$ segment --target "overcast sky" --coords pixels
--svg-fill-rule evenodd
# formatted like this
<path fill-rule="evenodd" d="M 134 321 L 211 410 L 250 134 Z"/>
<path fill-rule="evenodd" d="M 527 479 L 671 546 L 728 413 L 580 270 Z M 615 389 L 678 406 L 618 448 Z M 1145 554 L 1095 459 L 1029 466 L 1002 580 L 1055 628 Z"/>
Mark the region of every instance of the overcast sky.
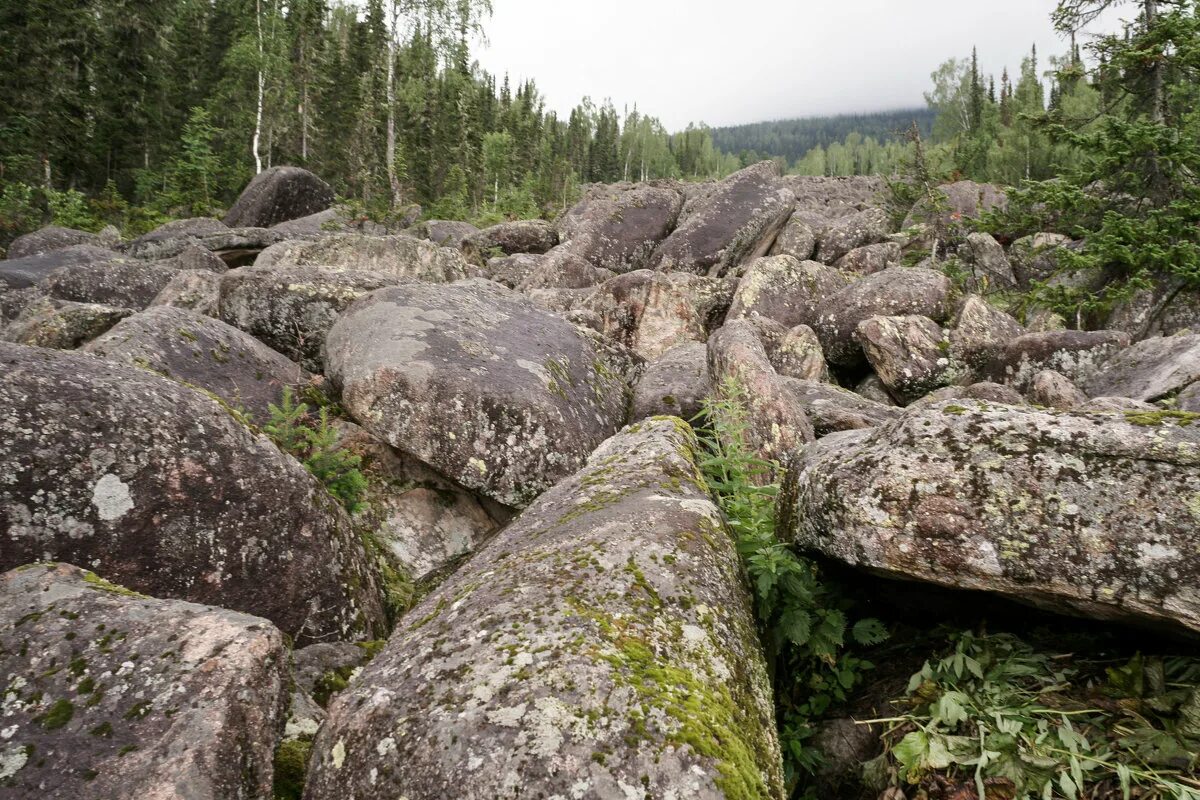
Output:
<path fill-rule="evenodd" d="M 699 120 L 714 126 L 781 118 L 921 106 L 931 71 L 950 56 L 969 56 L 972 45 L 978 46 L 983 69 L 998 76 L 1006 64 L 1014 72 L 1034 41 L 1043 55 L 1063 53 L 1067 48 L 1048 22 L 1055 0 L 601 0 L 493 0 L 495 13 L 487 28 L 489 42 L 476 50 L 482 66 L 499 77 L 508 72 L 513 81 L 534 77 L 550 108 L 564 115 L 585 95 L 597 102 L 610 97 L 620 112 L 626 104 L 659 117 L 672 131 Z M 1102 28 L 1131 13 L 1124 10 L 1099 24 Z"/>

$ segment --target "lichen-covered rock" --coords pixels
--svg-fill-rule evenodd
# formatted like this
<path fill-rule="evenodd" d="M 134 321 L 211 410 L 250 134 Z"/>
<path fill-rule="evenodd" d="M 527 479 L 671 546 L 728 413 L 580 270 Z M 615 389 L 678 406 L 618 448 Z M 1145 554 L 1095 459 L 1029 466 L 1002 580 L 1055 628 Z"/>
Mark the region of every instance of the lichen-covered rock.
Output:
<path fill-rule="evenodd" d="M 954 401 L 907 412 L 896 422 L 874 430 L 828 437 L 807 449 L 797 467 L 793 522 L 795 543 L 848 564 L 880 573 L 947 586 L 991 592 L 1054 610 L 1099 618 L 1158 623 L 1200 633 L 1200 562 L 1194 557 L 1200 535 L 1200 426 L 1160 413 L 1078 414 Z"/>
<path fill-rule="evenodd" d="M 336 321 L 327 338 L 328 374 L 342 390 L 343 405 L 364 428 L 466 487 L 511 507 L 521 507 L 583 463 L 590 451 L 619 427 L 625 415 L 628 387 L 619 376 L 611 374 L 589 342 L 570 323 L 536 308 L 527 299 L 490 282 L 476 279 L 447 286 L 413 284 L 377 291 L 357 302 Z"/>
<path fill-rule="evenodd" d="M 900 265 L 902 254 L 901 246 L 894 242 L 884 242 L 855 248 L 837 260 L 834 266 L 839 271 L 855 275 L 866 275 L 873 274 L 887 268 Z"/>
<path fill-rule="evenodd" d="M 818 318 L 818 310 L 825 301 L 849 285 L 849 279 L 836 270 L 814 261 L 798 261 L 790 256 L 783 255 L 757 259 L 748 266 L 738 283 L 727 317 L 731 320 L 757 315 L 776 321 L 788 328 L 798 325 L 814 326 Z"/>
<path fill-rule="evenodd" d="M 983 381 L 965 386 L 958 385 L 943 387 L 910 404 L 909 408 L 939 404 L 953 399 L 976 400 L 1015 406 L 1029 405 L 1023 396 L 1010 387 L 992 382 Z"/>
<path fill-rule="evenodd" d="M 1154 280 L 1151 286 L 1137 291 L 1129 298 L 1116 303 L 1104 324 L 1105 329 L 1120 330 L 1130 333 L 1135 342 L 1148 338 L 1200 331 L 1200 291 L 1187 286 L 1183 279 L 1175 277 L 1161 277 Z M 0 262 L 0 274 L 5 263 Z"/>
<path fill-rule="evenodd" d="M 1200 335 L 1183 335 L 1145 340 L 1119 352 L 1104 362 L 1092 376 L 1084 381 L 1081 388 L 1091 397 L 1118 396 L 1145 401 L 1158 400 L 1178 393 L 1188 386 L 1200 380 Z"/>
<path fill-rule="evenodd" d="M 459 251 L 406 235 L 378 236 L 344 233 L 325 236 L 318 239 L 281 242 L 263 251 L 254 262 L 255 267 L 276 269 L 298 266 L 314 266 L 342 271 L 361 271 L 435 283 L 447 283 L 477 275 L 479 270 L 468 264 Z"/>
<path fill-rule="evenodd" d="M 514 290 L 527 278 L 534 273 L 546 256 L 542 254 L 515 254 L 511 256 L 500 256 L 489 259 L 483 270 L 483 276 Z"/>
<path fill-rule="evenodd" d="M 1055 251 L 1069 244 L 1072 240 L 1065 235 L 1052 233 L 1039 233 L 1016 240 L 1009 248 L 1009 257 L 1018 285 L 1022 288 L 1028 288 L 1032 282 L 1046 280 L 1056 272 L 1058 265 Z"/>
<path fill-rule="evenodd" d="M 862 349 L 855 336 L 858 324 L 874 316 L 896 316 L 915 315 L 927 317 L 939 324 L 945 322 L 950 313 L 951 282 L 944 274 L 925 269 L 893 267 L 863 278 L 825 299 L 818 308 L 816 322 L 812 326 L 819 337 L 827 359 L 835 366 L 851 368 L 861 365 L 866 361 Z"/>
<path fill-rule="evenodd" d="M 92 245 L 76 245 L 40 254 L 18 259 L 0 260 L 0 289 L 17 290 L 34 286 L 60 268 L 71 266 L 104 263 L 120 257 L 115 251 Z"/>
<path fill-rule="evenodd" d="M 140 596 L 67 564 L 35 564 L 0 574 L 0 672 L 8 686 L 2 699 L 4 728 L 0 738 L 0 793 L 13 800 L 70 800 L 74 798 L 188 798 L 192 800 L 268 800 L 271 796 L 274 746 L 286 712 L 288 651 L 283 634 L 263 619 L 222 609 Z"/>
<path fill-rule="evenodd" d="M 1123 397 L 1096 397 L 1080 404 L 1076 410 L 1083 412 L 1152 412 L 1156 414 L 1163 409 L 1152 404 Z"/>
<path fill-rule="evenodd" d="M 766 350 L 769 361 L 779 375 L 807 380 L 829 381 L 829 372 L 820 343 L 812 329 L 804 325 L 799 325 L 789 329 L 772 320 L 754 315 L 747 318 L 754 326 Z"/>
<path fill-rule="evenodd" d="M 646 268 L 655 249 L 676 226 L 683 203 L 683 193 L 673 186 L 637 184 L 633 185 L 598 186 L 587 192 L 583 199 L 556 222 L 563 242 L 558 249 L 583 259 L 594 266 L 620 274 Z"/>
<path fill-rule="evenodd" d="M 284 388 L 298 386 L 307 382 L 309 375 L 301 367 L 244 332 L 219 320 L 180 308 L 160 306 L 129 316 L 83 349 L 108 360 L 148 369 L 184 384 L 210 392 L 225 401 L 231 407 L 243 411 L 260 426 L 270 420 L 269 404 L 279 404 Z"/>
<path fill-rule="evenodd" d="M 876 374 L 888 389 L 889 393 L 904 405 L 956 380 L 962 372 L 961 366 L 954 364 L 950 356 L 950 345 L 940 326 L 926 317 L 909 315 L 888 317 L 872 317 L 859 323 L 855 334 Z"/>
<path fill-rule="evenodd" d="M 1192 384 L 1178 395 L 1176 399 L 1178 408 L 1183 411 L 1193 413 L 1200 413 L 1200 382 Z"/>
<path fill-rule="evenodd" d="M 47 298 L 40 298 L 26 307 L 12 322 L 0 330 L 0 340 L 25 345 L 66 350 L 75 349 L 103 333 L 124 318 L 134 313 L 132 309 L 85 303 L 77 303 Z"/>
<path fill-rule="evenodd" d="M 186 309 L 214 317 L 218 314 L 220 288 L 222 275 L 206 270 L 183 270 L 174 275 L 150 303 L 150 307 L 159 306 L 168 306 Z"/>
<path fill-rule="evenodd" d="M 257 174 L 245 188 L 223 219 L 224 224 L 232 228 L 243 227 L 255 227 L 268 228 L 279 223 L 296 219 L 328 209 L 333 205 L 335 197 L 331 187 L 311 172 L 298 167 L 279 166 L 269 168 Z"/>
<path fill-rule="evenodd" d="M 988 292 L 1016 288 L 1017 280 L 1012 265 L 1001 244 L 989 234 L 980 232 L 972 232 L 967 235 L 965 247 L 961 252 L 971 268 L 971 274 L 967 280 L 967 286 L 971 291 Z"/>
<path fill-rule="evenodd" d="M 321 236 L 330 230 L 349 229 L 353 223 L 335 207 L 318 212 L 270 226 L 269 230 L 279 237 L 279 241 L 303 238 L 311 238 Z"/>
<path fill-rule="evenodd" d="M 634 422 L 658 415 L 677 416 L 691 421 L 702 409 L 704 400 L 711 393 L 711 382 L 708 370 L 706 345 L 696 342 L 687 342 L 675 346 L 646 365 L 634 387 L 630 421 Z"/>
<path fill-rule="evenodd" d="M 675 346 L 687 341 L 704 342 L 707 335 L 704 315 L 689 287 L 689 280 L 701 281 L 708 280 L 697 276 L 673 275 L 647 270 L 639 270 L 614 277 L 596 288 L 578 307 L 598 314 L 602 333 L 624 344 L 646 360 L 653 360 Z"/>
<path fill-rule="evenodd" d="M 1063 410 L 1071 410 L 1081 406 L 1087 402 L 1087 396 L 1070 380 L 1054 370 L 1043 370 L 1034 375 L 1027 391 L 1028 400 L 1035 405 Z"/>
<path fill-rule="evenodd" d="M 535 268 L 519 282 L 516 288 L 523 293 L 536 289 L 555 288 L 573 289 L 594 287 L 616 276 L 612 270 L 597 267 L 587 260 L 571 253 L 569 250 L 559 247 L 542 256 L 537 256 L 540 260 Z"/>
<path fill-rule="evenodd" d="M 868 400 L 888 406 L 897 405 L 877 375 L 871 373 L 855 387 L 854 392 Z"/>
<path fill-rule="evenodd" d="M 40 281 L 39 287 L 50 296 L 76 302 L 95 303 L 140 310 L 149 306 L 155 298 L 178 273 L 187 270 L 206 270 L 218 274 L 226 270 L 225 264 L 218 258 L 202 248 L 192 247 L 168 259 L 152 261 L 128 258 L 116 258 L 106 261 L 69 265 L 58 268 Z"/>
<path fill-rule="evenodd" d="M 817 244 L 817 234 L 813 227 L 808 220 L 796 212 L 791 216 L 778 235 L 769 252 L 770 256 L 785 255 L 790 256 L 802 262 L 812 258 Z"/>
<path fill-rule="evenodd" d="M 547 493 L 411 613 L 384 650 L 330 707 L 329 720 L 316 739 L 306 795 L 309 800 L 355 800 L 401 796 L 416 800 L 564 797 L 594 800 L 628 796 L 779 799 L 784 797 L 771 694 L 737 555 L 694 465 L 696 442 L 681 419 L 657 418 L 629 429 L 600 446 L 582 470 Z"/>
<path fill-rule="evenodd" d="M 951 351 L 955 358 L 977 371 L 982 371 L 1016 338 L 1025 333 L 1025 329 L 1012 317 L 996 308 L 977 295 L 968 295 L 960 307 L 950 335 Z"/>
<path fill-rule="evenodd" d="M 170 221 L 124 245 L 123 252 L 129 256 L 149 260 L 158 260 L 172 257 L 188 247 L 201 247 L 201 241 L 206 237 L 230 233 L 230 228 L 217 219 L 204 217 Z"/>
<path fill-rule="evenodd" d="M 392 276 L 355 270 L 345 271 L 308 266 L 304 267 L 247 267 L 231 271 L 222 276 L 217 312 L 223 321 L 248 333 L 311 371 L 320 372 L 324 369 L 326 336 L 338 315 L 355 300 L 374 290 L 399 283 L 401 279 Z"/>
<path fill-rule="evenodd" d="M 936 213 L 937 220 L 943 227 L 951 225 L 965 218 L 975 219 L 980 217 L 985 211 L 1002 210 L 1007 207 L 1007 195 L 1001 188 L 992 184 L 983 184 L 965 180 L 939 186 L 936 191 L 942 195 L 941 207 Z M 936 212 L 928 199 L 922 199 L 909 214 L 902 227 L 907 228 L 916 223 L 933 220 Z"/>
<path fill-rule="evenodd" d="M 512 255 L 520 253 L 545 254 L 559 244 L 559 234 L 551 223 L 541 220 L 519 220 L 500 223 L 479 232 L 467 238 L 462 244 L 462 249 L 467 258 L 476 263 L 483 264 L 489 259 L 498 255 Z"/>
<path fill-rule="evenodd" d="M 826 264 L 833 264 L 854 250 L 861 247 L 885 242 L 892 231 L 892 223 L 886 211 L 881 208 L 870 208 L 833 222 L 824 232 L 816 252 L 816 260 Z"/>
<path fill-rule="evenodd" d="M 815 225 L 849 216 L 870 207 L 882 205 L 887 186 L 885 180 L 876 176 L 843 176 L 835 177 L 787 175 L 782 180 L 783 184 L 794 192 L 796 199 L 797 215 Z"/>
<path fill-rule="evenodd" d="M 359 637 L 379 632 L 384 620 L 375 578 L 346 514 L 312 475 L 266 439 L 250 432 L 207 396 L 143 369 L 116 364 L 88 355 L 0 344 L 0 441 L 0 545 L 0 570 L 43 558 L 87 564 L 117 582 L 147 594 L 212 604 L 267 617 L 296 640 Z"/>
<path fill-rule="evenodd" d="M 778 165 L 773 162 L 762 162 L 739 171 L 713 187 L 707 195 L 685 207 L 679 225 L 658 247 L 649 264 L 651 268 L 667 272 L 685 272 L 720 277 L 732 272 L 768 251 L 794 209 L 794 194 L 780 185 Z"/>
<path fill-rule="evenodd" d="M 781 385 L 794 404 L 802 410 L 811 422 L 816 437 L 821 437 L 837 431 L 853 430 L 877 426 L 897 418 L 901 412 L 897 407 L 869 399 L 832 384 L 808 380 L 784 378 Z"/>
<path fill-rule="evenodd" d="M 1062 331 L 1055 331 L 1026 333 L 1012 340 L 993 359 L 989 368 L 990 375 L 995 380 L 1007 383 L 1022 391 L 1026 390 L 1034 375 L 1046 369 L 1058 372 L 1077 385 L 1089 379 L 1111 355 L 1129 346 L 1130 342 L 1128 334 L 1114 331 Z"/>
<path fill-rule="evenodd" d="M 78 245 L 104 246 L 99 236 L 93 233 L 54 225 L 50 225 L 18 237 L 12 241 L 7 250 L 6 257 L 10 259 L 20 259 L 38 255 Z"/>
<path fill-rule="evenodd" d="M 470 223 L 458 221 L 428 220 L 417 224 L 406 229 L 405 233 L 416 238 L 428 240 L 444 247 L 459 249 L 468 238 L 480 232 L 480 229 Z"/>

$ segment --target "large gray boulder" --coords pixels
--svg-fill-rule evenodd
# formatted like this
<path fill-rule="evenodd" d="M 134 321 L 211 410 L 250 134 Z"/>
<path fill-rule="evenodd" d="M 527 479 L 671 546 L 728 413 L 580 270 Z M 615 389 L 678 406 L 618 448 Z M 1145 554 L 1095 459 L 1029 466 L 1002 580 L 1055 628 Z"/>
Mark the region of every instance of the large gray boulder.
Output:
<path fill-rule="evenodd" d="M 78 798 L 187 798 L 191 800 L 264 799 L 271 798 L 274 748 L 286 711 L 288 650 L 284 635 L 264 619 L 217 608 L 143 597 L 75 567 L 63 564 L 36 564 L 0 574 L 0 672 L 6 684 L 0 751 L 0 793 L 12 800 L 74 800 Z"/>
<path fill-rule="evenodd" d="M 816 253 L 816 260 L 826 264 L 833 264 L 857 248 L 885 242 L 892 231 L 892 223 L 886 211 L 881 208 L 870 208 L 835 221 L 822 234 Z"/>
<path fill-rule="evenodd" d="M 488 281 L 476 280 L 445 286 L 414 283 L 374 292 L 355 303 L 336 321 L 327 338 L 328 375 L 342 390 L 343 405 L 358 423 L 393 446 L 415 456 L 462 485 L 510 507 L 524 507 L 547 488 L 579 467 L 590 452 L 621 425 L 625 414 L 628 386 L 608 370 L 591 344 L 571 324 L 532 305 L 526 298 Z"/>
<path fill-rule="evenodd" d="M 1080 407 L 1087 403 L 1088 397 L 1066 377 L 1052 370 L 1043 370 L 1035 375 L 1030 383 L 1027 394 L 1030 401 L 1034 405 L 1063 410 L 1072 410 Z"/>
<path fill-rule="evenodd" d="M 1130 345 L 1130 337 L 1123 332 L 1058 330 L 1026 333 L 1010 341 L 1007 346 L 996 354 L 989 367 L 990 376 L 997 381 L 1007 383 L 1024 392 L 1033 377 L 1043 370 L 1054 370 L 1076 384 L 1082 383 L 1095 374 L 1109 357 Z"/>
<path fill-rule="evenodd" d="M 299 266 L 315 266 L 343 271 L 364 271 L 406 279 L 440 283 L 454 281 L 477 275 L 479 271 L 468 263 L 458 251 L 405 235 L 378 236 L 345 233 L 326 236 L 319 239 L 282 242 L 263 251 L 253 265 L 262 268 L 281 268 Z"/>
<path fill-rule="evenodd" d="M 815 261 L 798 261 L 787 254 L 757 259 L 749 265 L 739 280 L 727 318 L 731 320 L 759 316 L 773 320 L 788 328 L 798 325 L 814 326 L 818 318 L 818 310 L 825 301 L 849 285 L 849 279 L 834 269 Z"/>
<path fill-rule="evenodd" d="M 769 252 L 770 256 L 783 255 L 788 255 L 800 261 L 806 261 L 813 257 L 817 242 L 817 234 L 811 223 L 798 212 L 794 212 L 778 235 Z"/>
<path fill-rule="evenodd" d="M 1164 338 L 1148 339 L 1119 352 L 1100 365 L 1095 373 L 1085 380 L 1081 387 L 1089 397 L 1117 396 L 1146 401 L 1154 401 L 1174 395 L 1200 379 L 1200 335 L 1183 335 Z"/>
<path fill-rule="evenodd" d="M 1200 633 L 1200 562 L 1193 556 L 1200 545 L 1200 426 L 1152 412 L 1072 414 L 954 400 L 908 412 L 896 422 L 871 431 L 832 435 L 805 450 L 796 475 L 797 494 L 782 501 L 794 505 L 792 536 L 799 546 L 873 572 L 946 586 L 986 591 L 1054 610 L 1098 618 L 1145 622 Z"/>
<path fill-rule="evenodd" d="M 173 276 L 151 302 L 150 306 L 168 306 L 182 308 L 211 316 L 217 316 L 222 275 L 205 270 L 183 270 Z"/>
<path fill-rule="evenodd" d="M 1008 254 L 1018 285 L 1022 288 L 1028 288 L 1033 282 L 1048 280 L 1058 269 L 1057 250 L 1071 244 L 1071 239 L 1065 235 L 1052 233 L 1037 233 L 1017 240 L 1010 245 Z"/>
<path fill-rule="evenodd" d="M 708 370 L 706 345 L 696 342 L 687 342 L 675 346 L 647 365 L 634 386 L 630 421 L 635 422 L 649 417 L 663 415 L 680 417 L 690 421 L 699 414 L 712 388 Z"/>
<path fill-rule="evenodd" d="M 780 186 L 778 165 L 773 162 L 764 162 L 739 171 L 715 186 L 708 194 L 685 207 L 679 225 L 656 250 L 649 264 L 652 269 L 669 272 L 688 272 L 719 277 L 738 270 L 741 266 L 768 252 L 793 210 L 795 198 L 791 191 Z"/>
<path fill-rule="evenodd" d="M 9 245 L 6 255 L 7 259 L 22 259 L 78 245 L 89 245 L 102 247 L 103 243 L 100 237 L 93 233 L 54 225 L 50 225 L 18 237 Z"/>
<path fill-rule="evenodd" d="M 1001 244 L 989 234 L 980 232 L 972 232 L 967 235 L 964 248 L 960 251 L 970 268 L 971 273 L 967 280 L 968 288 L 972 290 L 987 293 L 1015 288 L 1017 281 L 1012 265 Z"/>
<path fill-rule="evenodd" d="M 639 270 L 614 277 L 597 287 L 576 307 L 597 314 L 600 332 L 623 344 L 647 360 L 653 360 L 677 345 L 688 341 L 703 342 L 707 338 L 705 316 L 696 295 L 691 290 L 691 282 L 706 282 L 712 280 L 696 276 L 665 274 L 648 270 Z"/>
<path fill-rule="evenodd" d="M 905 405 L 960 378 L 965 370 L 951 359 L 949 342 L 941 327 L 925 316 L 906 315 L 908 316 L 871 317 L 858 325 L 855 335 L 873 369 L 893 397 Z"/>
<path fill-rule="evenodd" d="M 583 259 L 597 267 L 623 273 L 646 268 L 655 249 L 673 230 L 678 220 L 683 203 L 683 194 L 674 187 L 641 184 L 594 187 L 581 201 L 558 220 L 557 225 L 563 242 L 558 249 Z"/>
<path fill-rule="evenodd" d="M 512 255 L 520 253 L 544 254 L 559 244 L 559 234 L 552 224 L 543 220 L 519 220 L 500 223 L 474 234 L 463 241 L 462 250 L 472 261 L 481 264 L 498 255 Z"/>
<path fill-rule="evenodd" d="M 39 288 L 52 297 L 78 302 L 102 304 L 139 310 L 146 308 L 179 272 L 191 270 L 203 270 L 219 274 L 226 270 L 224 262 L 206 250 L 196 247 L 191 247 L 168 259 L 150 261 L 123 257 L 105 261 L 61 266 L 39 282 Z"/>
<path fill-rule="evenodd" d="M 405 229 L 405 233 L 416 238 L 427 240 L 444 247 L 459 249 L 468 238 L 480 232 L 480 229 L 470 223 L 458 221 L 428 220 Z"/>
<path fill-rule="evenodd" d="M 684 421 L 660 417 L 628 429 L 598 448 L 581 471 L 551 489 L 410 614 L 383 651 L 329 708 L 329 719 L 315 741 L 305 798 L 400 797 L 416 800 L 570 797 L 589 800 L 637 796 L 693 798 L 784 798 L 772 696 L 736 551 L 705 488 L 696 479 L 696 442 Z"/>
<path fill-rule="evenodd" d="M 311 474 L 263 437 L 250 432 L 205 395 L 142 369 L 120 365 L 93 356 L 0 343 L 0 441 L 0 475 L 0 570 L 45 558 L 86 564 L 131 589 L 160 596 L 218 605 L 268 618 L 296 640 L 365 637 L 380 633 L 384 622 L 377 584 L 362 546 L 344 511 Z"/>
<path fill-rule="evenodd" d="M 982 372 L 1015 339 L 1025 333 L 1025 329 L 1013 318 L 990 304 L 977 294 L 965 297 L 954 320 L 953 329 L 950 335 L 951 351 L 956 358 L 975 370 Z"/>
<path fill-rule="evenodd" d="M 246 227 L 268 228 L 279 223 L 304 217 L 331 208 L 335 198 L 331 187 L 311 172 L 298 167 L 280 166 L 266 169 L 254 177 L 224 217 L 223 223 L 231 228 Z"/>
<path fill-rule="evenodd" d="M 795 406 L 806 414 L 812 425 L 815 437 L 822 437 L 834 432 L 874 427 L 893 420 L 899 416 L 900 409 L 876 400 L 870 399 L 830 383 L 792 378 L 785 378 L 782 382 L 782 387 Z"/>
<path fill-rule="evenodd" d="M 219 320 L 180 308 L 159 306 L 128 317 L 85 347 L 85 351 L 109 360 L 147 369 L 190 386 L 210 392 L 260 425 L 270 420 L 269 404 L 279 404 L 285 387 L 303 386 L 310 376 L 300 366 L 242 331 Z"/>
<path fill-rule="evenodd" d="M 132 309 L 43 298 L 39 298 L 25 307 L 19 315 L 9 324 L 0 329 L 0 340 L 25 345 L 66 350 L 75 349 L 105 332 L 122 319 L 134 313 Z"/>
<path fill-rule="evenodd" d="M 887 268 L 900 265 L 902 258 L 902 250 L 900 244 L 893 242 L 884 242 L 864 246 L 853 249 L 836 261 L 834 267 L 841 272 L 853 275 L 866 275 L 873 274 Z"/>
<path fill-rule="evenodd" d="M 22 258 L 12 258 L 0 261 L 0 291 L 22 289 L 34 286 L 57 270 L 62 267 L 103 263 L 119 258 L 119 254 L 106 248 L 85 244 L 72 246 Z"/>

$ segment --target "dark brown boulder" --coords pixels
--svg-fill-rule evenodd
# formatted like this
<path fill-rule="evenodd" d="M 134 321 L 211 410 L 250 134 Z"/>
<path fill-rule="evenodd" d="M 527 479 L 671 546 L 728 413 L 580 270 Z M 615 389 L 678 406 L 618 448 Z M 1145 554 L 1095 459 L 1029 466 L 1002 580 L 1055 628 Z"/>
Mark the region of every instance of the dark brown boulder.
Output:
<path fill-rule="evenodd" d="M 249 227 L 268 228 L 279 223 L 304 217 L 330 208 L 335 200 L 332 188 L 311 172 L 297 167 L 279 166 L 267 169 L 255 176 L 243 191 L 223 219 L 225 225 L 232 228 Z"/>

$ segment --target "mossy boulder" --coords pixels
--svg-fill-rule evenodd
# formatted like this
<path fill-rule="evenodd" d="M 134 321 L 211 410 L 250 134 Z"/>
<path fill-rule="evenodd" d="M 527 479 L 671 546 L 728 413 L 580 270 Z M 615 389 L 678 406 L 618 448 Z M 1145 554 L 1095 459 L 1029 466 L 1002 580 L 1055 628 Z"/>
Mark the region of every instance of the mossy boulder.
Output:
<path fill-rule="evenodd" d="M 26 306 L 16 318 L 0 332 L 0 340 L 33 346 L 67 350 L 77 348 L 105 332 L 124 318 L 134 313 L 132 309 L 87 303 L 78 303 L 42 297 Z"/>
<path fill-rule="evenodd" d="M 259 268 L 279 268 L 305 266 L 345 271 L 367 272 L 390 276 L 398 279 L 442 283 L 450 282 L 478 275 L 479 271 L 467 262 L 456 249 L 441 247 L 430 241 L 406 235 L 374 236 L 352 233 L 338 233 L 310 240 L 297 240 L 281 242 L 266 249 L 255 260 L 254 265 Z"/>

